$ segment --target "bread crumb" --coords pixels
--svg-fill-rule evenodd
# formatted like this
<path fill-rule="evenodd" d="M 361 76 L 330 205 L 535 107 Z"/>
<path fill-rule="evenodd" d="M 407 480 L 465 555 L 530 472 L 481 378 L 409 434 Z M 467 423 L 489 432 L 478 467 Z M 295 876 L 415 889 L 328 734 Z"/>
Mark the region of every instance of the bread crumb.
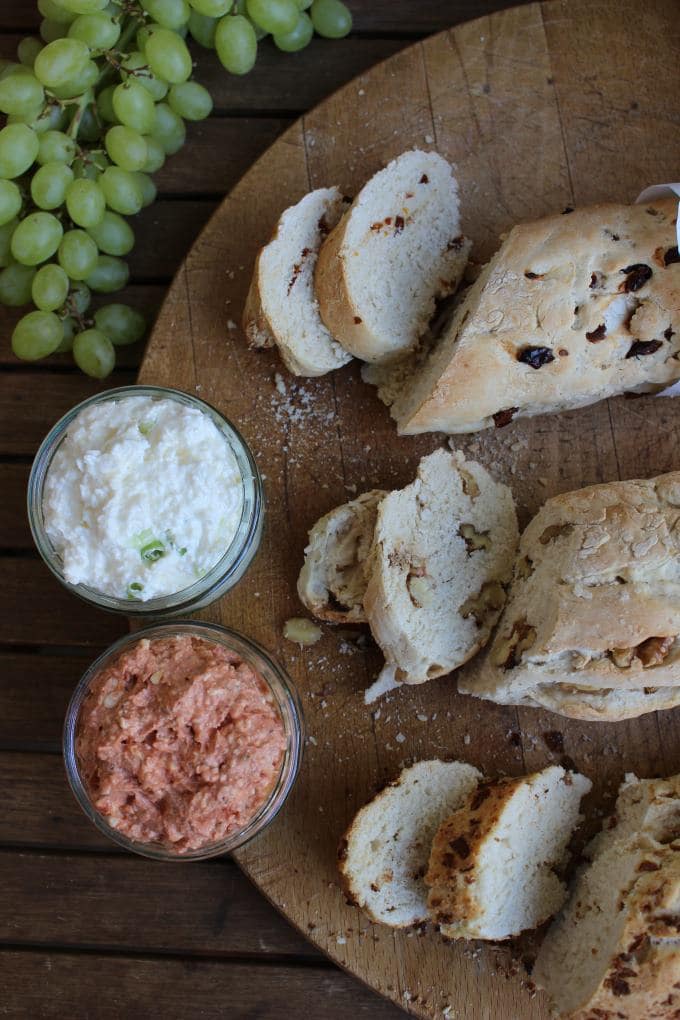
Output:
<path fill-rule="evenodd" d="M 426 134 L 424 137 L 426 144 L 433 144 L 434 139 L 433 138 L 430 134 Z"/>
<path fill-rule="evenodd" d="M 402 743 L 405 742 L 406 738 L 404 734 L 400 732 L 400 733 L 397 734 L 395 739 L 398 743 Z"/>
<path fill-rule="evenodd" d="M 283 629 L 283 634 L 284 638 L 301 646 L 308 646 L 314 644 L 320 640 L 322 636 L 322 630 L 310 620 L 305 618 L 291 618 L 285 622 Z"/>
<path fill-rule="evenodd" d="M 416 717 L 418 721 L 423 722 L 423 723 L 428 721 L 429 717 L 426 715 L 422 713 L 418 713 Z"/>
<path fill-rule="evenodd" d="M 233 331 L 237 329 L 237 325 L 235 321 L 231 319 L 230 318 L 227 322 L 227 328 L 231 331 Z"/>
<path fill-rule="evenodd" d="M 466 746 L 470 744 L 471 738 L 469 733 L 465 733 L 463 739 L 463 741 Z"/>

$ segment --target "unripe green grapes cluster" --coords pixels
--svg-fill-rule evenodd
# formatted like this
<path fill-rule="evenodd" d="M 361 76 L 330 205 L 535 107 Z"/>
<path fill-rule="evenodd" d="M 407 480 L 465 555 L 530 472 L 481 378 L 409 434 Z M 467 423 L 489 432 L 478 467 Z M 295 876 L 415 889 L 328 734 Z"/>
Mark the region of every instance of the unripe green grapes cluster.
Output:
<path fill-rule="evenodd" d="M 258 40 L 270 33 L 279 49 L 292 52 L 306 46 L 314 33 L 338 39 L 351 29 L 351 14 L 340 0 L 38 0 L 41 38 L 24 38 L 17 47 L 18 62 L 0 61 L 0 110 L 8 119 L 0 134 L 0 303 L 15 307 L 34 304 L 13 329 L 12 348 L 18 357 L 31 362 L 57 352 L 71 351 L 80 369 L 99 379 L 113 371 L 116 346 L 137 342 L 146 330 L 142 314 L 117 302 L 91 310 L 92 293 L 110 294 L 126 286 L 130 272 L 124 258 L 134 246 L 134 233 L 127 219 L 155 200 L 156 190 L 152 176 L 185 143 L 185 122 L 208 117 L 213 103 L 207 90 L 191 79 L 193 63 L 185 38 L 190 34 L 202 46 L 214 48 L 225 69 L 236 74 L 246 74 L 255 64 Z"/>

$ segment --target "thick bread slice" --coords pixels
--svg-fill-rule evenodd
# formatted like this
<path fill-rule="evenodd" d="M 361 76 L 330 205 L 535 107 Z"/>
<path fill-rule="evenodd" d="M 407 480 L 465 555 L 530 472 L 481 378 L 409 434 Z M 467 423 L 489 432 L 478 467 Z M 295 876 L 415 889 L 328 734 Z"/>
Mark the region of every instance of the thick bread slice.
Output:
<path fill-rule="evenodd" d="M 597 717 L 617 719 L 676 704 L 680 690 L 680 471 L 653 479 L 613 482 L 563 494 L 548 500 L 523 533 L 508 602 L 486 661 L 476 676 L 465 678 L 460 690 L 506 704 L 535 704 L 585 718 Z"/>
<path fill-rule="evenodd" d="M 347 363 L 351 358 L 333 338 L 321 320 L 313 287 L 314 271 L 320 244 L 342 216 L 343 198 L 337 187 L 314 190 L 281 215 L 272 239 L 258 254 L 243 316 L 243 328 L 252 347 L 272 347 L 275 343 L 287 368 L 296 375 L 320 376 Z"/>
<path fill-rule="evenodd" d="M 423 881 L 433 837 L 442 819 L 458 808 L 475 788 L 482 777 L 479 771 L 467 763 L 434 760 L 420 762 L 402 771 L 399 777 L 359 811 L 340 843 L 338 861 L 344 888 L 349 899 L 364 910 L 372 920 L 397 928 L 412 926 L 427 921 L 427 891 Z"/>
<path fill-rule="evenodd" d="M 318 520 L 309 533 L 309 543 L 305 550 L 305 560 L 298 579 L 297 588 L 300 599 L 316 617 L 330 622 L 366 623 L 363 601 L 366 585 L 364 567 L 373 538 L 378 506 L 386 493 L 382 490 L 371 490 L 333 510 Z"/>
<path fill-rule="evenodd" d="M 452 938 L 503 940 L 542 924 L 561 907 L 566 897 L 566 888 L 555 872 L 566 864 L 568 841 L 580 819 L 579 802 L 593 785 L 587 778 L 553 766 L 532 775 L 483 783 L 468 798 L 462 807 L 442 823 L 434 839 L 425 881 L 430 888 L 428 906 L 431 918 L 438 924 L 443 935 Z"/>
<path fill-rule="evenodd" d="M 403 153 L 365 185 L 346 214 L 322 246 L 316 270 L 315 284 L 322 320 L 347 351 L 368 362 L 390 361 L 416 346 L 433 316 L 436 301 L 456 291 L 466 265 L 470 244 L 460 230 L 458 189 L 449 164 L 436 153 L 415 150 Z"/>
<path fill-rule="evenodd" d="M 451 323 L 421 369 L 402 386 L 396 399 L 390 385 L 383 385 L 382 397 L 393 400 L 391 412 L 402 435 L 433 431 L 461 433 L 507 424 L 515 417 L 554 412 L 590 404 L 618 393 L 658 391 L 680 378 L 680 264 L 675 233 L 676 199 L 635 206 L 600 205 L 516 226 L 459 305 Z"/>
<path fill-rule="evenodd" d="M 548 991 L 559 1017 L 572 1020 L 604 1020 L 615 1017 L 624 1020 L 676 1020 L 680 1012 L 680 939 L 678 921 L 680 906 L 680 828 L 678 824 L 678 776 L 667 781 L 627 782 L 615 809 L 622 819 L 612 831 L 609 822 L 587 851 L 593 862 L 578 875 L 568 904 L 552 925 L 542 945 L 531 977 Z M 631 799 L 642 797 L 642 806 L 629 803 Z"/>
<path fill-rule="evenodd" d="M 396 683 L 419 683 L 446 674 L 464 663 L 487 641 L 505 600 L 504 585 L 509 582 L 518 538 L 516 515 L 511 490 L 494 480 L 480 464 L 466 460 L 461 453 L 440 449 L 421 460 L 415 481 L 404 489 L 390 493 L 380 504 L 372 547 L 366 567 L 368 581 L 363 605 L 374 637 L 385 655 L 386 663 L 381 680 L 392 677 Z"/>

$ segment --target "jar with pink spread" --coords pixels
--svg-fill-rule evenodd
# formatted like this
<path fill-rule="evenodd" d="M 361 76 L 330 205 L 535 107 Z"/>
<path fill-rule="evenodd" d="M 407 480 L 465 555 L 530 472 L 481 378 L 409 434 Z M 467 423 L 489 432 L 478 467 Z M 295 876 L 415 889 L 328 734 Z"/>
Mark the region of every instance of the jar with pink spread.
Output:
<path fill-rule="evenodd" d="M 300 700 L 286 675 L 259 646 L 232 631 L 208 623 L 162 624 L 119 640 L 93 664 L 79 683 L 68 709 L 64 735 L 64 753 L 69 783 L 82 808 L 102 832 L 129 850 L 157 859 L 196 860 L 224 854 L 245 843 L 273 819 L 288 795 L 299 769 L 302 741 Z"/>

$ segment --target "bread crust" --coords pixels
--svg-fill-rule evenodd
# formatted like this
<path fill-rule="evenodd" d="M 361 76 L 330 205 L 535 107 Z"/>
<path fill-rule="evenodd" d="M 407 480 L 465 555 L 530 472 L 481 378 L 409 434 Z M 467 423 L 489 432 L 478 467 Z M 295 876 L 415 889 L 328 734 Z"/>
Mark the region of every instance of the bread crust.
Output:
<path fill-rule="evenodd" d="M 372 360 L 372 353 L 380 344 L 379 338 L 366 326 L 350 296 L 350 290 L 345 271 L 345 263 L 341 253 L 352 210 L 352 205 L 321 246 L 315 269 L 314 282 L 321 318 L 328 330 L 349 353 L 364 360 Z"/>

